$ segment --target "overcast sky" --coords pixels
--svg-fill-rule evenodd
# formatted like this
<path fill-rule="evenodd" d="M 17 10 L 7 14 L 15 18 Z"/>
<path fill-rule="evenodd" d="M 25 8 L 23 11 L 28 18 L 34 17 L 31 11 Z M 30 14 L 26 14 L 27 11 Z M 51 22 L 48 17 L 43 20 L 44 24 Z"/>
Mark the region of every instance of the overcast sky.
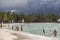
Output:
<path fill-rule="evenodd" d="M 54 10 L 58 10 L 60 7 L 60 0 L 0 0 L 0 10 L 2 10 L 6 9 L 4 10 L 13 9 L 20 10 L 18 9 L 25 10 L 36 10 L 41 9 L 41 10 L 46 8 L 51 9 L 49 8 L 54 8 Z"/>

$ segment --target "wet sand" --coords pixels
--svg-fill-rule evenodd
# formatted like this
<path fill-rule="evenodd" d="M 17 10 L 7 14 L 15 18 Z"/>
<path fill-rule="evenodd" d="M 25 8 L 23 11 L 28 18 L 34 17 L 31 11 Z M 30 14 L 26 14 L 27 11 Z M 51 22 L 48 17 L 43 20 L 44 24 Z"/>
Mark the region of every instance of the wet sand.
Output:
<path fill-rule="evenodd" d="M 0 37 L 1 39 L 0 40 L 58 40 L 56 39 L 55 39 L 48 37 L 37 35 L 35 35 L 23 32 L 19 31 L 13 31 L 5 29 L 0 29 Z"/>
<path fill-rule="evenodd" d="M 17 36 L 17 38 L 13 40 L 56 40 L 58 39 L 47 37 L 43 36 L 39 36 L 26 33 L 24 35 L 24 32 L 21 32 L 17 33 L 13 33 L 11 34 Z"/>

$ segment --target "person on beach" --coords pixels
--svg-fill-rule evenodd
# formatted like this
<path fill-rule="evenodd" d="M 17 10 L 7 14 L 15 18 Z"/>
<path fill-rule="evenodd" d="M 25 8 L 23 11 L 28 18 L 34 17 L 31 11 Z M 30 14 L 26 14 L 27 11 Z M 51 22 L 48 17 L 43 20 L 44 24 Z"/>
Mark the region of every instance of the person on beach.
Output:
<path fill-rule="evenodd" d="M 12 31 L 14 29 L 12 24 Z"/>
<path fill-rule="evenodd" d="M 1 27 L 2 29 L 3 22 L 1 22 Z"/>
<path fill-rule="evenodd" d="M 21 26 L 21 31 L 23 31 L 22 24 Z"/>
<path fill-rule="evenodd" d="M 55 29 L 53 33 L 56 38 L 57 35 L 57 31 Z"/>
<path fill-rule="evenodd" d="M 16 30 L 19 31 L 19 27 L 17 26 L 16 25 Z"/>
<path fill-rule="evenodd" d="M 43 28 L 43 32 L 45 36 L 45 30 Z"/>

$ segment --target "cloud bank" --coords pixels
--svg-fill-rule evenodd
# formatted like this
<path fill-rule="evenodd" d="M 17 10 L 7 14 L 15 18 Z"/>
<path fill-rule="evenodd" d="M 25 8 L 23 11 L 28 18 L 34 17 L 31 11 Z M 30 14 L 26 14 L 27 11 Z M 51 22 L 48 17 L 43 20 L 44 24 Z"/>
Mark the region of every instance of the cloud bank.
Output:
<path fill-rule="evenodd" d="M 38 12 L 42 10 L 44 11 L 42 12 L 47 12 L 53 10 L 51 11 L 56 11 L 57 13 L 60 9 L 60 0 L 0 0 L 0 10 L 6 10 L 10 9 L 8 10 L 13 9 L 22 10 L 26 12 L 29 11 L 34 11 Z"/>
<path fill-rule="evenodd" d="M 27 0 L 0 0 L 1 9 L 2 8 L 14 8 L 19 7 L 23 7 L 23 8 L 27 6 L 28 2 L 27 4 Z"/>

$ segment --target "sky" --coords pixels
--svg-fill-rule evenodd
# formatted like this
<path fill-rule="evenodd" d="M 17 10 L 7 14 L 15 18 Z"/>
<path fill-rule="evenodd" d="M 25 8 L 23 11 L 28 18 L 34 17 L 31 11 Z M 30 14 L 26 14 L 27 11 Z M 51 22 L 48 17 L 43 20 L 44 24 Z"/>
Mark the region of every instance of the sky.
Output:
<path fill-rule="evenodd" d="M 22 12 L 41 12 L 46 13 L 51 12 L 55 13 L 53 12 L 58 13 L 60 13 L 60 0 L 0 0 L 0 11 L 5 11 L 16 10 Z"/>

